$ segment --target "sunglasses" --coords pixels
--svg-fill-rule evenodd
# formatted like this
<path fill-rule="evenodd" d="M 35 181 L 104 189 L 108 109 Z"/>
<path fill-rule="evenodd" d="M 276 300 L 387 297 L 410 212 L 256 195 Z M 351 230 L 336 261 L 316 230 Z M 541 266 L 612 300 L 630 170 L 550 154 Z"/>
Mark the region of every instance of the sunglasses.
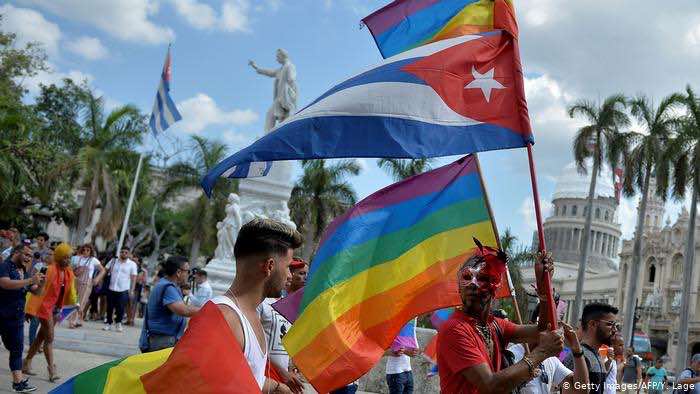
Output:
<path fill-rule="evenodd" d="M 604 323 L 608 326 L 613 328 L 614 330 L 619 331 L 621 330 L 621 325 L 619 322 L 604 320 L 595 320 Z"/>

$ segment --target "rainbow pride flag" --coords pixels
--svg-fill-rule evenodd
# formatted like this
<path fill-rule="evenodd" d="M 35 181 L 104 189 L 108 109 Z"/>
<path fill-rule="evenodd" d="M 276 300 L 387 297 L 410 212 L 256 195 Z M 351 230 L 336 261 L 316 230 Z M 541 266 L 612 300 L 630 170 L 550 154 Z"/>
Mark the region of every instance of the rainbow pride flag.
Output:
<path fill-rule="evenodd" d="M 174 348 L 169 348 L 154 352 L 135 355 L 113 361 L 84 372 L 71 378 L 50 392 L 52 394 L 134 394 L 237 393 L 241 394 L 260 393 L 260 389 L 255 380 L 240 347 L 223 316 L 215 304 L 208 302 L 197 315 L 191 319 L 188 329 Z"/>
<path fill-rule="evenodd" d="M 391 3 L 369 15 L 363 19 L 364 24 L 368 27 L 383 57 L 387 58 L 410 49 L 438 41 L 469 34 L 476 34 L 503 28 L 517 37 L 517 26 L 515 22 L 513 7 L 510 0 L 396 0 Z"/>
<path fill-rule="evenodd" d="M 406 325 L 402 327 L 399 333 L 390 346 L 392 350 L 397 351 L 400 349 L 419 349 L 416 333 L 416 319 L 411 319 Z"/>
<path fill-rule="evenodd" d="M 457 271 L 460 265 L 475 252 L 472 237 L 476 237 L 485 245 L 496 246 L 497 235 L 490 215 L 476 156 L 470 155 L 453 163 L 389 186 L 369 196 L 332 222 L 326 230 L 309 270 L 309 275 L 299 309 L 299 316 L 283 339 L 285 347 L 297 366 L 318 392 L 327 392 L 352 382 L 371 369 L 390 346 L 404 324 L 417 315 L 461 303 L 457 287 Z"/>

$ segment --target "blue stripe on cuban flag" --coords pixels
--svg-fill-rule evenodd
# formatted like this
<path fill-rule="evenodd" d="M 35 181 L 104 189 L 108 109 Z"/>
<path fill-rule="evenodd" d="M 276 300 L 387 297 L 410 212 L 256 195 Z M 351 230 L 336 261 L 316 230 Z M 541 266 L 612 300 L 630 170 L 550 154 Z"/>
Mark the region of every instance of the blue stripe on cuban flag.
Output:
<path fill-rule="evenodd" d="M 420 158 L 463 154 L 474 152 L 524 146 L 522 137 L 508 128 L 471 119 L 452 110 L 426 82 L 401 69 L 405 65 L 453 46 L 484 37 L 480 35 L 458 37 L 419 47 L 384 60 L 379 66 L 371 68 L 337 85 L 249 146 L 222 161 L 203 178 L 201 184 L 205 192 L 209 195 L 219 177 L 234 178 L 267 175 L 270 161 L 332 158 L 373 157 L 404 158 Z"/>
<path fill-rule="evenodd" d="M 170 49 L 168 49 L 159 85 L 149 123 L 151 129 L 155 136 L 164 131 L 176 122 L 182 119 L 180 114 L 170 96 L 171 61 L 170 54 Z"/>

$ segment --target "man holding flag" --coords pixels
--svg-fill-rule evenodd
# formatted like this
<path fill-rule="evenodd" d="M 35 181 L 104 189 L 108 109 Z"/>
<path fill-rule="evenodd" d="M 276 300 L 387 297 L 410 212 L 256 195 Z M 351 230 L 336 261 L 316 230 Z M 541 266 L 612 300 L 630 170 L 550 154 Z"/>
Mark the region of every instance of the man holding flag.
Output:
<path fill-rule="evenodd" d="M 541 313 L 538 326 L 532 325 L 517 325 L 506 320 L 493 317 L 491 307 L 505 270 L 507 257 L 504 252 L 477 244 L 481 251 L 464 262 L 458 272 L 458 284 L 462 305 L 461 309 L 455 311 L 442 326 L 438 334 L 437 353 L 442 393 L 504 393 L 512 391 L 520 385 L 538 376 L 539 370 L 538 366 L 547 358 L 558 355 L 563 348 L 563 339 L 559 333 L 552 331 L 542 331 L 551 323 L 547 321 L 546 313 Z M 523 357 L 521 361 L 509 366 L 504 357 L 505 345 L 510 342 L 525 342 L 537 341 L 538 345 L 530 354 Z M 540 253 L 539 258 L 540 262 L 536 265 L 540 277 L 551 269 L 552 263 L 551 258 L 545 258 Z"/>

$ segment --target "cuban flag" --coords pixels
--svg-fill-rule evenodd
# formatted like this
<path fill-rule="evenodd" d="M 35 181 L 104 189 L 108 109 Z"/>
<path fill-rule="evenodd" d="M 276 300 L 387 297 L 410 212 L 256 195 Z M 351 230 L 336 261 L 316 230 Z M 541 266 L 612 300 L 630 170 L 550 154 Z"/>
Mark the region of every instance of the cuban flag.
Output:
<path fill-rule="evenodd" d="M 170 85 L 172 78 L 170 48 L 169 46 L 167 53 L 161 76 L 159 87 L 156 96 L 149 123 L 151 129 L 155 136 L 164 131 L 182 118 L 173 101 L 170 96 Z"/>
<path fill-rule="evenodd" d="M 510 34 L 498 30 L 478 35 L 468 35 L 440 41 L 401 53 L 385 60 L 379 65 L 361 73 L 335 86 L 246 148 L 225 159 L 210 171 L 201 182 L 205 192 L 210 195 L 215 182 L 221 177 L 240 178 L 264 174 L 269 161 L 334 158 L 369 157 L 392 158 L 422 158 L 465 154 L 482 151 L 522 147 L 533 142 L 524 92 L 522 71 L 516 43 Z"/>

